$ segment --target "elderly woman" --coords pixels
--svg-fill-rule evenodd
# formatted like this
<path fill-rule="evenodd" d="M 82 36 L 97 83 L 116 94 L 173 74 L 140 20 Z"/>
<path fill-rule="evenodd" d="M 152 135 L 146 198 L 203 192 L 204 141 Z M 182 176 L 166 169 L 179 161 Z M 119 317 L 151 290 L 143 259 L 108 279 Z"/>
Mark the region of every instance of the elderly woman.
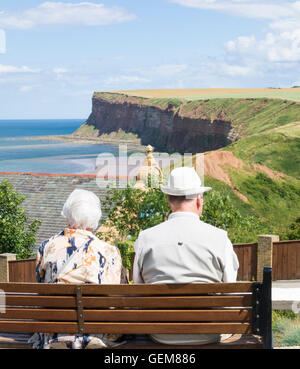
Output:
<path fill-rule="evenodd" d="M 101 216 L 101 206 L 99 198 L 92 192 L 84 190 L 74 190 L 69 197 L 63 207 L 62 214 L 67 220 L 68 227 L 57 235 L 42 243 L 37 253 L 37 281 L 41 283 L 81 283 L 114 284 L 126 283 L 126 277 L 123 272 L 122 262 L 119 250 L 115 247 L 108 244 L 100 240 L 92 233 L 98 226 Z M 35 333 L 29 341 L 33 348 L 101 348 L 119 345 L 118 341 L 119 335 L 97 334 L 90 335 L 86 334 L 80 335 L 63 334 Z"/>

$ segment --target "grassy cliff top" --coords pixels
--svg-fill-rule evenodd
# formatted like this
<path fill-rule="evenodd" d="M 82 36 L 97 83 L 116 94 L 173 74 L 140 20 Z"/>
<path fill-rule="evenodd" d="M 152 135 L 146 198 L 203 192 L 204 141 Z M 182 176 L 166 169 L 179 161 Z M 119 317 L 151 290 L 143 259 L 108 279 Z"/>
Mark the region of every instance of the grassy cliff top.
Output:
<path fill-rule="evenodd" d="M 177 98 L 191 100 L 221 98 L 270 98 L 287 99 L 296 101 L 300 101 L 300 86 L 296 86 L 292 88 L 220 88 L 194 89 L 159 89 L 135 90 L 113 91 L 115 92 L 127 95 L 148 98 Z"/>
<path fill-rule="evenodd" d="M 123 93 L 95 92 L 94 97 L 114 103 L 128 103 L 147 106 L 153 106 L 162 109 L 172 109 L 182 116 L 186 116 L 195 119 L 208 119 L 212 121 L 218 119 L 231 122 L 233 127 L 237 127 L 242 136 L 248 136 L 254 134 L 259 134 L 276 128 L 278 133 L 283 133 L 285 129 L 279 130 L 286 125 L 294 124 L 293 131 L 296 132 L 300 118 L 300 103 L 290 100 L 282 99 L 258 98 L 213 98 L 205 100 L 187 100 L 182 98 L 166 97 L 147 98 L 139 96 L 133 96 Z"/>

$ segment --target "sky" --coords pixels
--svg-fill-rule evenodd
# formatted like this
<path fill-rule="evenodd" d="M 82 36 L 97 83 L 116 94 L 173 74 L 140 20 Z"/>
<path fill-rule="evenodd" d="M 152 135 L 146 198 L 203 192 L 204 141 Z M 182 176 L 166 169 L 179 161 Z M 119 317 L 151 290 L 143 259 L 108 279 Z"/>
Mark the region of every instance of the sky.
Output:
<path fill-rule="evenodd" d="M 300 1 L 287 0 L 78 0 L 45 1 L 41 0 L 0 0 L 0 119 L 28 119 L 71 118 L 86 119 L 91 111 L 92 96 L 94 91 L 173 88 L 230 88 L 289 87 L 300 84 Z"/>

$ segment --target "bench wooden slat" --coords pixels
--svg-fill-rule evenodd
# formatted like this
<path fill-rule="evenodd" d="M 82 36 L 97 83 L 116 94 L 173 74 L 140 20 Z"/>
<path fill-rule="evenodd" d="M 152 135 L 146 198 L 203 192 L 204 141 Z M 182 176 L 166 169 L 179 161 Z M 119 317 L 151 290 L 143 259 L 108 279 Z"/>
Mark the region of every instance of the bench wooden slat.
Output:
<path fill-rule="evenodd" d="M 239 310 L 162 310 L 130 310 L 84 310 L 84 321 L 98 321 L 98 322 L 113 321 L 117 322 L 124 321 L 145 321 L 143 322 L 151 321 L 155 322 L 164 321 L 179 321 L 177 322 L 190 321 L 198 322 L 205 321 L 251 321 L 251 309 L 243 309 Z M 7 308 L 5 313 L 0 316 L 1 319 L 37 319 L 47 321 L 77 321 L 77 314 L 76 310 L 66 309 L 23 309 Z"/>
<path fill-rule="evenodd" d="M 252 306 L 252 295 L 244 295 L 218 296 L 178 296 L 164 297 L 166 296 L 154 297 L 150 296 L 144 297 L 85 297 L 82 298 L 84 308 L 107 308 L 112 307 L 135 308 L 133 307 L 142 308 L 183 308 L 226 307 L 248 307 Z M 29 306 L 50 307 L 73 308 L 77 307 L 76 298 L 73 296 L 46 296 L 24 295 L 6 295 L 6 304 L 9 306 Z"/>
<path fill-rule="evenodd" d="M 132 295 L 181 295 L 215 293 L 243 293 L 252 292 L 252 284 L 247 282 L 239 282 L 237 283 L 205 283 L 183 284 L 171 284 L 133 285 L 82 285 L 82 294 L 85 295 Z M 72 284 L 48 284 L 26 283 L 0 283 L 0 289 L 6 292 L 11 292 L 20 293 L 24 292 L 29 293 L 36 293 L 54 295 L 76 295 L 76 285 Z"/>
<path fill-rule="evenodd" d="M 27 308 L 7 308 L 5 313 L 0 315 L 0 321 L 3 319 L 31 319 L 53 321 L 77 321 L 77 311 L 74 309 L 49 309 Z"/>
<path fill-rule="evenodd" d="M 29 306 L 52 307 L 57 307 L 76 308 L 76 296 L 49 296 L 27 295 L 6 295 L 6 306 Z"/>
<path fill-rule="evenodd" d="M 89 322 L 84 324 L 84 333 L 94 333 L 135 334 L 157 334 L 161 333 L 168 334 L 197 334 L 202 333 L 206 334 L 213 333 L 237 333 L 242 334 L 251 333 L 251 323 L 155 323 L 157 324 L 149 323 L 101 323 Z M 63 322 L 21 321 L 0 321 L 0 332 L 15 332 L 22 333 L 31 332 L 66 333 L 74 334 L 78 332 L 78 324 L 74 322 Z"/>

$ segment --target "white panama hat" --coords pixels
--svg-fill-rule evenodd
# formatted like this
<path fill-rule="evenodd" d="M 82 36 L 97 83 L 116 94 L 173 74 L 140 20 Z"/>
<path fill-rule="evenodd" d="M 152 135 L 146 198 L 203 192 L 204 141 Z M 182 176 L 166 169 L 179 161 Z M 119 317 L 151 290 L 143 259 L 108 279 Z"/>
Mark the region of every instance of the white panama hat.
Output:
<path fill-rule="evenodd" d="M 161 188 L 162 192 L 169 195 L 178 196 L 184 196 L 195 195 L 203 193 L 212 189 L 211 187 L 203 187 L 199 176 L 193 167 L 180 167 L 173 169 L 169 176 L 168 183 L 165 187 L 162 184 Z"/>

